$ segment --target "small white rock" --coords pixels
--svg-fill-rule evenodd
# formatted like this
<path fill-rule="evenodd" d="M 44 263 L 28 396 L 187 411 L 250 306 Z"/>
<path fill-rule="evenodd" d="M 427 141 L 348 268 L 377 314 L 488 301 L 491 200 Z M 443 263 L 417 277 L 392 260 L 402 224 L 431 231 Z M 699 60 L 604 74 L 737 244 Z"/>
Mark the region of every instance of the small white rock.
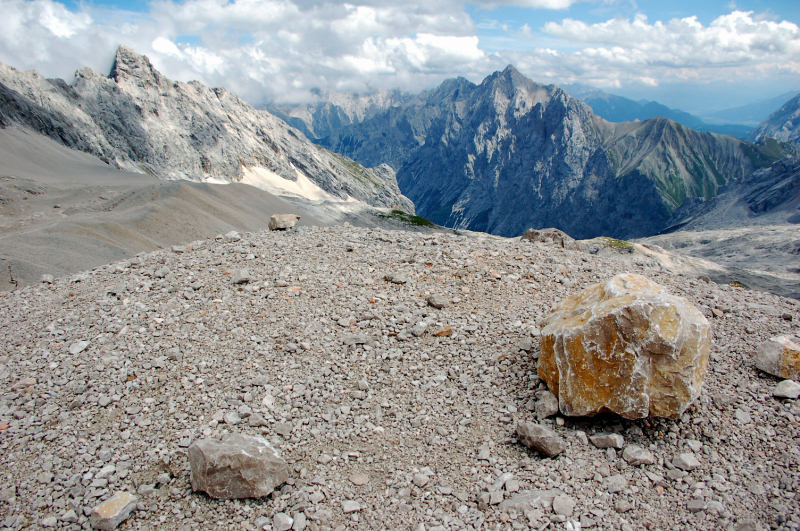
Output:
<path fill-rule="evenodd" d="M 780 398 L 797 399 L 800 395 L 800 384 L 792 380 L 783 380 L 776 385 L 773 391 L 773 396 Z"/>

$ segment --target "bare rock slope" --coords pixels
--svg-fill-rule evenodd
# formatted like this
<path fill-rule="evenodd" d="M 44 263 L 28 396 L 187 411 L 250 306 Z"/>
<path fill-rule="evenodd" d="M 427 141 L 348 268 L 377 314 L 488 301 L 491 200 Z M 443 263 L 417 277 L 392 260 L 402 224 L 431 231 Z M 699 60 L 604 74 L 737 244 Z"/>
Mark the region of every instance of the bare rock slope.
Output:
<path fill-rule="evenodd" d="M 78 70 L 72 83 L 47 79 L 32 71 L 22 72 L 0 63 L 0 126 L 19 124 L 46 135 L 67 146 L 97 156 L 100 160 L 124 169 L 152 174 L 163 179 L 234 182 L 246 180 L 249 171 L 257 169 L 292 182 L 307 179 L 332 196 L 341 200 L 356 199 L 374 206 L 395 207 L 412 212 L 413 204 L 399 192 L 393 172 L 388 167 L 369 169 L 311 143 L 301 134 L 267 111 L 254 109 L 235 95 L 221 88 L 210 89 L 198 82 L 181 83 L 169 80 L 154 68 L 147 58 L 121 45 L 109 76 L 84 68 Z"/>
<path fill-rule="evenodd" d="M 55 525 L 77 529 L 86 524 L 88 510 L 120 491 L 136 494 L 140 502 L 125 523 L 126 529 L 339 528 L 347 529 L 399 528 L 670 529 L 795 529 L 799 526 L 800 402 L 771 396 L 777 380 L 756 370 L 753 358 L 759 344 L 773 335 L 800 333 L 800 308 L 796 301 L 666 273 L 653 260 L 598 256 L 549 244 L 450 234 L 422 234 L 341 226 L 243 234 L 241 241 L 199 243 L 179 252 L 167 249 L 98 268 L 90 274 L 0 294 L 0 324 L 5 344 L 0 373 L 0 524 L 12 529 Z M 552 418 L 537 421 L 563 440 L 563 453 L 545 459 L 519 443 L 515 426 L 533 421 L 546 392 L 536 373 L 540 324 L 554 303 L 587 286 L 626 271 L 645 275 L 698 307 L 713 322 L 709 371 L 699 400 L 678 419 Z M 221 502 L 191 491 L 187 451 L 193 441 L 226 432 L 264 436 L 289 464 L 289 480 L 269 498 Z"/>

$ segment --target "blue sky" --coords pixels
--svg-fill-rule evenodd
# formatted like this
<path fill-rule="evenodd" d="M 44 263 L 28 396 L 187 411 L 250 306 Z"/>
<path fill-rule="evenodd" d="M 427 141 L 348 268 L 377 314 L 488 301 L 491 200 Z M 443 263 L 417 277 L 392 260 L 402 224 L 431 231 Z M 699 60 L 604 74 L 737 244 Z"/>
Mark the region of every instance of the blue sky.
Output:
<path fill-rule="evenodd" d="M 433 86 L 448 77 L 462 75 L 476 82 L 510 62 L 535 81 L 560 84 L 581 83 L 637 99 L 654 99 L 695 113 L 733 106 L 800 89 L 800 1 L 719 1 L 545 0 L 351 0 L 346 4 L 324 0 L 158 0 L 150 2 L 87 0 L 3 0 L 5 14 L 0 20 L 0 60 L 20 68 L 35 68 L 45 75 L 71 78 L 75 69 L 85 65 L 104 72 L 110 67 L 116 47 L 124 43 L 147 55 L 164 74 L 183 81 L 197 79 L 210 85 L 228 87 L 253 103 L 306 100 L 317 89 L 336 91 L 364 91 L 393 88 L 413 91 Z"/>

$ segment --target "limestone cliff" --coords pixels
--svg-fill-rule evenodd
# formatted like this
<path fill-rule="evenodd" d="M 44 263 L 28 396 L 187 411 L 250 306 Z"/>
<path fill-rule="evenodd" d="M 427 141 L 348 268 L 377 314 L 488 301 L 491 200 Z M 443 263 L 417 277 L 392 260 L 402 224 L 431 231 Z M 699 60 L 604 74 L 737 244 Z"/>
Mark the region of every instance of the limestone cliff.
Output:
<path fill-rule="evenodd" d="M 351 197 L 375 206 L 396 207 L 413 212 L 413 204 L 400 193 L 393 173 L 385 168 L 369 169 L 312 143 L 301 134 L 267 111 L 257 110 L 223 88 L 209 88 L 196 81 L 185 83 L 169 80 L 154 68 L 147 58 L 121 45 L 109 76 L 84 68 L 78 70 L 72 82 L 46 79 L 35 72 L 22 72 L 0 63 L 0 124 L 19 124 L 46 135 L 69 147 L 90 153 L 117 167 L 148 173 L 167 179 L 239 181 L 247 168 L 264 168 L 289 182 L 305 177 L 332 196 L 343 199 Z"/>

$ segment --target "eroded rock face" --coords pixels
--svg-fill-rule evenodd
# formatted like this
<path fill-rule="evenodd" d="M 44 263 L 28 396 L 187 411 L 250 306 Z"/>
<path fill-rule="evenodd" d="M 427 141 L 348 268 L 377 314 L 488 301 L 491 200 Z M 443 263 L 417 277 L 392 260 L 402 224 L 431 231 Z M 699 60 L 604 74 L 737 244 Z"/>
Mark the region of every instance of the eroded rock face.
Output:
<path fill-rule="evenodd" d="M 756 357 L 756 366 L 761 370 L 770 374 L 783 378 L 795 380 L 800 379 L 800 341 L 797 337 L 784 335 L 773 337 L 759 346 Z"/>
<path fill-rule="evenodd" d="M 189 448 L 188 453 L 191 469 L 191 484 L 193 490 L 206 492 L 209 496 L 220 499 L 262 497 L 270 495 L 274 489 L 288 480 L 288 467 L 286 463 L 265 439 L 241 434 L 229 434 L 220 439 L 204 439 L 194 442 Z"/>
<path fill-rule="evenodd" d="M 552 311 L 543 324 L 538 373 L 558 398 L 560 412 L 570 416 L 581 416 L 610 411 L 629 419 L 651 416 L 678 418 L 699 395 L 709 360 L 710 342 L 710 325 L 703 315 L 685 299 L 668 294 L 663 287 L 640 275 L 621 274 L 604 283 L 592 286 L 568 298 Z"/>

